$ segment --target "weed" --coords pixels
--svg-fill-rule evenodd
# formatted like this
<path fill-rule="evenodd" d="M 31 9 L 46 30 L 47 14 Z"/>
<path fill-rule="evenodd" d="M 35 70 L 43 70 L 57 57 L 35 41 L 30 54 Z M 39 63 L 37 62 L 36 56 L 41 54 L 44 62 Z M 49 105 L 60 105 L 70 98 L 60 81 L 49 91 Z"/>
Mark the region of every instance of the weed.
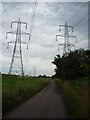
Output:
<path fill-rule="evenodd" d="M 3 115 L 12 109 L 17 105 L 23 102 L 28 99 L 34 95 L 47 85 L 49 82 L 49 80 L 47 79 L 41 78 L 37 78 L 27 77 L 29 78 L 22 77 L 11 75 L 7 75 L 3 74 L 2 77 L 2 111 Z"/>
<path fill-rule="evenodd" d="M 65 102 L 68 109 L 69 114 L 73 117 L 87 118 L 88 116 L 88 81 L 86 80 L 79 80 L 81 79 L 73 81 L 60 80 L 56 80 L 57 85 L 61 88 Z"/>

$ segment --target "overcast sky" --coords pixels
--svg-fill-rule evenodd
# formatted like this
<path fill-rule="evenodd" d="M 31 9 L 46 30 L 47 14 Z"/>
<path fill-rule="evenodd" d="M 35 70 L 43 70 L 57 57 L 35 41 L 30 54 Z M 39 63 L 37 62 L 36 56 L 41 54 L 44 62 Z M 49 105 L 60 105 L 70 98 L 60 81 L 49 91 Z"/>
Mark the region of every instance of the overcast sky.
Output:
<path fill-rule="evenodd" d="M 36 8 L 35 11 L 35 16 L 31 37 L 31 39 L 29 43 L 29 48 L 27 51 L 26 46 L 27 45 L 22 45 L 23 56 L 24 70 L 25 74 L 33 75 L 34 67 L 35 65 L 36 67 L 36 75 L 40 75 L 38 74 L 44 75 L 44 74 L 52 76 L 54 73 L 55 66 L 52 63 L 53 60 L 55 55 L 58 54 L 62 55 L 63 51 L 63 47 L 59 47 L 59 52 L 58 49 L 58 45 L 59 43 L 63 43 L 64 39 L 61 38 L 60 37 L 56 43 L 56 35 L 65 33 L 64 32 L 63 28 L 61 32 L 58 31 L 59 25 L 64 25 L 66 20 L 68 24 L 69 25 L 73 26 L 74 30 L 73 34 L 72 32 L 68 33 L 77 37 L 77 43 L 75 43 L 75 39 L 70 39 L 71 43 L 75 44 L 77 49 L 81 48 L 86 49 L 88 48 L 88 3 L 86 2 L 59 2 L 37 2 Z M 5 2 L 2 3 L 2 11 L 0 14 L 1 17 L 2 15 L 2 21 L 0 21 L 0 32 L 2 27 L 2 37 L 0 40 L 0 49 L 2 45 L 2 53 L 0 50 L 0 55 L 3 59 L 0 59 L 0 63 L 2 63 L 2 69 L 0 66 L 0 71 L 7 73 L 8 73 L 9 68 L 13 49 L 13 45 L 11 43 L 8 50 L 7 47 L 7 42 L 10 41 L 15 40 L 15 36 L 13 35 L 9 35 L 7 40 L 5 37 L 7 31 L 15 31 L 16 27 L 14 26 L 11 30 L 10 26 L 10 22 L 13 21 L 17 21 L 20 17 L 21 21 L 24 21 L 28 23 L 28 29 L 26 30 L 22 24 L 22 31 L 28 32 L 30 33 L 31 26 L 32 22 L 31 17 L 32 19 L 34 3 L 32 2 L 27 2 L 30 0 L 26 0 L 26 2 Z M 21 41 L 25 41 L 28 42 L 28 37 L 23 36 Z"/>

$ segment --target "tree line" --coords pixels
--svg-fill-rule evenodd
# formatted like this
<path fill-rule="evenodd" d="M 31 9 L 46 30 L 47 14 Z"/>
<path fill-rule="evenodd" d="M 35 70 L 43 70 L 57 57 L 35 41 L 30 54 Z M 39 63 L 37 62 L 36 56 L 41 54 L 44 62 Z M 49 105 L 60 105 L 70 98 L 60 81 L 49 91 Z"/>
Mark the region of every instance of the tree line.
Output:
<path fill-rule="evenodd" d="M 67 55 L 60 56 L 59 54 L 55 56 L 57 57 L 54 58 L 54 61 L 51 62 L 55 65 L 56 65 L 55 74 L 53 77 L 55 77 L 65 79 L 75 79 L 79 77 L 87 77 L 89 76 L 90 78 L 90 50 L 79 49 L 79 50 L 72 51 Z"/>

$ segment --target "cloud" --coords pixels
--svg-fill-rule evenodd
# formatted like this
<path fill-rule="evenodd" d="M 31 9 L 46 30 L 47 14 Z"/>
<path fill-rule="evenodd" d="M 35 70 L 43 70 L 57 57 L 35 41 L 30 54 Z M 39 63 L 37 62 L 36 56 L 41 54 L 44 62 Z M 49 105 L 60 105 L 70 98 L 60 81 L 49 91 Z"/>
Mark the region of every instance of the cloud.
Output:
<path fill-rule="evenodd" d="M 29 48 L 30 49 L 26 50 L 26 46 L 22 45 L 23 59 L 24 64 L 24 68 L 25 74 L 33 74 L 33 66 L 35 66 L 37 67 L 37 71 L 36 73 L 37 75 L 42 74 L 53 75 L 55 66 L 51 63 L 54 58 L 55 55 L 59 53 L 61 56 L 64 48 L 59 46 L 59 52 L 58 49 L 58 44 L 64 41 L 63 40 L 62 38 L 59 38 L 57 42 L 56 41 L 56 35 L 59 34 L 64 34 L 64 29 L 60 32 L 58 31 L 59 25 L 64 25 L 66 20 L 69 23 L 67 24 L 74 26 L 74 33 L 70 34 L 72 35 L 76 35 L 78 39 L 77 47 L 78 49 L 82 47 L 83 48 L 87 48 L 87 34 L 88 30 L 87 17 L 88 13 L 87 9 L 88 5 L 87 3 L 73 3 L 66 2 L 68 3 L 60 2 L 38 2 L 36 8 L 35 17 L 32 32 L 31 36 L 31 40 L 29 43 Z M 8 39 L 6 40 L 5 37 L 7 31 L 14 31 L 18 28 L 17 27 L 14 23 L 12 30 L 10 27 L 10 22 L 13 21 L 17 21 L 19 17 L 20 17 L 22 21 L 27 21 L 28 25 L 28 29 L 26 30 L 24 25 L 22 25 L 22 30 L 28 32 L 30 32 L 32 20 L 32 14 L 33 16 L 32 10 L 33 12 L 34 3 L 30 2 L 31 3 L 17 2 L 6 2 L 2 4 L 2 20 L 3 30 L 2 39 L 4 43 L 2 45 L 2 50 L 3 54 L 2 58 L 4 59 L 2 69 L 2 71 L 8 72 L 9 64 L 10 66 L 11 57 L 13 53 L 14 45 L 10 44 L 8 51 L 6 42 L 10 41 L 15 40 L 15 36 L 11 35 L 8 35 Z M 27 42 L 29 37 L 23 36 L 21 40 Z M 81 39 L 84 38 L 83 40 Z"/>
<path fill-rule="evenodd" d="M 38 2 L 88 2 L 88 0 L 38 0 Z M 0 0 L 2 2 L 24 2 L 28 1 L 29 2 L 33 2 L 35 0 Z"/>

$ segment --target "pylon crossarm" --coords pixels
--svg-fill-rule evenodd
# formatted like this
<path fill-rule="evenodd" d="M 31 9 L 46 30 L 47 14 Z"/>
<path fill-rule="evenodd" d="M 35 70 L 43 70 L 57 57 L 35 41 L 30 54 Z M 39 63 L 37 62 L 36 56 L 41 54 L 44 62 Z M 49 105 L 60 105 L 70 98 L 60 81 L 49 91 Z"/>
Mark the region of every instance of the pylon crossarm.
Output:
<path fill-rule="evenodd" d="M 27 24 L 26 25 L 28 24 L 25 22 L 19 21 L 23 24 Z"/>
<path fill-rule="evenodd" d="M 25 35 L 31 35 L 29 33 L 23 32 L 20 34 Z"/>
<path fill-rule="evenodd" d="M 30 39 L 31 34 L 24 32 L 20 33 L 23 35 L 29 35 L 29 41 Z"/>
<path fill-rule="evenodd" d="M 68 31 L 72 30 L 73 33 L 73 26 L 68 26 L 68 28 L 72 28 Z"/>
<path fill-rule="evenodd" d="M 60 27 L 61 29 L 61 27 L 65 27 L 65 25 L 59 25 L 59 31 L 61 31 Z"/>
<path fill-rule="evenodd" d="M 16 23 L 18 23 L 18 21 L 12 21 L 11 24 Z"/>
<path fill-rule="evenodd" d="M 10 34 L 16 34 L 16 32 L 14 31 L 12 32 L 7 32 L 6 34 L 6 38 L 7 40 L 7 35 Z"/>
<path fill-rule="evenodd" d="M 15 43 L 15 41 L 11 41 L 7 43 L 7 50 L 9 48 L 9 44 L 12 43 L 16 44 Z"/>
<path fill-rule="evenodd" d="M 26 22 L 22 22 L 21 20 L 21 24 L 25 24 L 26 26 L 26 30 L 27 28 L 27 23 Z"/>
<path fill-rule="evenodd" d="M 11 31 L 13 32 L 7 32 L 7 34 L 16 34 L 16 31 Z"/>
<path fill-rule="evenodd" d="M 75 38 L 77 43 L 77 37 L 75 36 L 70 36 L 69 34 L 69 38 L 72 37 L 70 38 Z"/>
<path fill-rule="evenodd" d="M 56 40 L 57 42 L 57 38 L 60 37 L 66 37 L 63 35 L 56 35 Z"/>
<path fill-rule="evenodd" d="M 11 29 L 14 22 L 15 23 L 16 23 L 17 25 L 18 21 L 12 21 L 11 24 Z"/>
<path fill-rule="evenodd" d="M 65 45 L 63 44 L 58 44 L 58 46 L 61 45 Z"/>
<path fill-rule="evenodd" d="M 76 36 L 72 36 L 68 35 L 70 36 L 68 37 L 77 38 Z"/>
<path fill-rule="evenodd" d="M 74 28 L 73 27 L 73 26 L 68 25 L 68 27 Z"/>
<path fill-rule="evenodd" d="M 27 46 L 27 50 L 28 48 L 28 43 L 24 42 L 21 42 L 21 44 L 26 44 Z"/>
<path fill-rule="evenodd" d="M 15 23 L 19 23 L 20 22 L 20 24 L 25 24 L 26 26 L 26 30 L 27 28 L 27 23 L 25 22 L 20 21 L 20 19 L 19 17 L 19 21 L 12 21 L 11 23 L 11 27 L 12 29 L 12 24 Z"/>

